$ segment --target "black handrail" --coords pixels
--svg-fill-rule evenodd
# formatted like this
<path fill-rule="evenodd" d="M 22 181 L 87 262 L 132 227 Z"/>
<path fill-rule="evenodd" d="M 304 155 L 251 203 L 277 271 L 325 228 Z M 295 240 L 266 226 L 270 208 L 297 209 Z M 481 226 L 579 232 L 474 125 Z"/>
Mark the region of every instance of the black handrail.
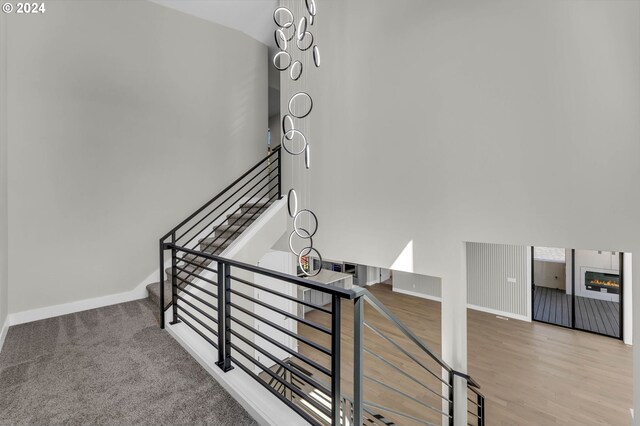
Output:
<path fill-rule="evenodd" d="M 347 290 L 333 285 L 320 283 L 311 279 L 294 276 L 237 261 L 232 259 L 226 258 L 206 252 L 201 252 L 183 247 L 170 243 L 165 243 L 165 249 L 174 249 L 177 251 L 198 256 L 212 261 L 219 262 L 251 272 L 304 287 L 319 291 L 348 300 L 352 300 L 362 293 L 355 290 L 355 285 L 353 290 Z"/>
<path fill-rule="evenodd" d="M 469 384 L 467 388 L 468 391 L 475 395 L 475 401 L 468 397 L 467 396 L 467 400 L 475 406 L 475 411 L 470 410 L 474 408 L 474 407 L 470 407 L 467 411 L 467 413 L 472 415 L 476 420 L 476 426 L 485 426 L 486 419 L 485 408 L 485 398 L 483 394 L 479 392 L 477 388 Z"/>
<path fill-rule="evenodd" d="M 239 212 L 245 226 L 257 213 L 250 214 L 251 208 L 245 211 L 248 201 L 243 202 L 243 197 L 251 199 L 266 190 L 266 194 L 262 196 L 261 201 L 268 194 L 274 193 L 267 201 L 267 205 L 275 199 L 282 198 L 281 187 L 281 148 L 278 146 L 218 194 L 172 229 L 159 240 L 160 252 L 160 306 L 161 314 L 165 310 L 164 293 L 165 272 L 164 257 L 164 251 L 168 249 L 172 251 L 171 277 L 172 289 L 172 296 L 170 305 L 174 305 L 174 314 L 178 313 L 175 306 L 177 293 L 176 284 L 177 270 L 187 274 L 186 281 L 193 279 L 195 275 L 177 266 L 177 262 L 183 259 L 177 259 L 175 248 L 165 247 L 169 237 L 171 243 L 178 246 L 178 240 L 193 233 L 194 234 L 184 246 L 190 243 L 195 238 L 211 229 L 207 236 L 217 232 L 223 225 L 215 225 L 216 220 L 220 219 L 224 214 L 235 208 L 236 203 L 241 205 L 228 216 L 235 215 Z M 259 184 L 268 178 L 267 183 L 258 189 L 256 183 L 239 197 L 236 196 L 257 178 Z M 203 222 L 215 212 L 222 210 L 220 214 L 212 221 L 203 226 Z M 233 238 L 238 233 L 237 229 L 218 246 L 223 246 Z M 209 243 L 209 247 L 217 240 L 224 239 L 225 231 Z M 165 316 L 161 315 L 160 322 L 161 328 L 164 328 Z M 243 184 L 256 170 L 260 171 Z M 266 171 L 267 175 L 260 180 L 260 176 Z M 230 226 L 231 229 L 238 220 L 237 218 Z M 186 264 L 192 265 L 194 264 L 185 259 Z M 189 227 L 186 231 L 182 232 L 184 227 Z M 197 218 L 204 213 L 204 217 Z M 196 257 L 201 253 L 197 252 Z M 179 237 L 176 235 L 181 232 Z M 275 157 L 277 161 L 272 160 Z M 225 197 L 224 201 L 220 201 Z"/>
<path fill-rule="evenodd" d="M 216 201 L 234 186 L 248 176 L 252 172 L 257 169 L 260 165 L 273 156 L 277 153 L 279 154 L 281 148 L 279 145 L 273 149 L 273 151 L 264 158 L 263 158 L 241 176 L 206 203 L 189 216 L 178 225 L 164 235 L 164 236 L 159 240 L 163 242 L 182 227 Z"/>

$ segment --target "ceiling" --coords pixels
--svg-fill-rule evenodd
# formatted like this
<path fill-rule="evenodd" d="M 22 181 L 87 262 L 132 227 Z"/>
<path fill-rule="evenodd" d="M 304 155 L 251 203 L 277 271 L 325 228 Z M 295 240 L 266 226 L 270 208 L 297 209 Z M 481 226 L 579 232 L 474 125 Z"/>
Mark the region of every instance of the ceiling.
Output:
<path fill-rule="evenodd" d="M 213 22 L 238 30 L 267 45 L 275 48 L 273 33 L 274 29 L 273 12 L 278 6 L 279 0 L 149 0 L 149 1 Z"/>

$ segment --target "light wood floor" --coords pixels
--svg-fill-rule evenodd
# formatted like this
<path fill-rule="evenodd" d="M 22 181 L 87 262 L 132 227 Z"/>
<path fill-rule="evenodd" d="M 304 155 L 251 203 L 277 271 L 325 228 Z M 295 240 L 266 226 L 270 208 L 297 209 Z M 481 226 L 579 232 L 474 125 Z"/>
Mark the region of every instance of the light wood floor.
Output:
<path fill-rule="evenodd" d="M 469 372 L 479 382 L 486 397 L 487 425 L 540 425 L 629 425 L 629 409 L 632 403 L 632 350 L 618 340 L 540 323 L 498 319 L 494 315 L 468 310 L 468 330 Z M 440 354 L 440 303 L 391 292 L 391 286 L 381 284 L 368 288 L 435 351 Z M 348 371 L 352 364 L 351 328 L 352 324 L 352 306 L 343 302 L 343 364 L 344 373 L 343 388 L 348 391 L 352 386 Z M 369 356 L 366 362 L 366 372 L 377 378 L 383 378 L 405 391 L 415 386 L 381 363 L 374 363 Z M 417 375 L 419 371 L 414 364 L 395 353 L 368 331 L 365 335 L 365 344 Z M 393 407 L 399 402 L 397 396 L 365 381 L 365 397 L 383 402 L 387 407 Z M 371 323 L 402 343 L 402 337 L 381 317 L 367 307 L 364 315 Z M 299 333 L 329 345 L 329 339 L 307 326 L 299 326 Z M 314 311 L 307 314 L 305 318 L 330 326 L 328 315 Z M 301 344 L 298 350 L 327 365 L 327 358 Z M 416 405 L 400 404 L 405 412 L 421 412 Z M 414 390 L 414 394 L 433 404 L 430 394 Z"/>

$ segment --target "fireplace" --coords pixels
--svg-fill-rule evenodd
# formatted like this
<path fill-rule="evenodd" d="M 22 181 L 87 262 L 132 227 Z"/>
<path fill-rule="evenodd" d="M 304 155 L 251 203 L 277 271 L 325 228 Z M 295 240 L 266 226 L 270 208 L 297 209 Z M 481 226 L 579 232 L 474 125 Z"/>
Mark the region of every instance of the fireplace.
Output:
<path fill-rule="evenodd" d="M 616 294 L 620 293 L 620 274 L 606 273 L 586 270 L 585 273 L 585 282 L 586 290 L 601 293 Z"/>

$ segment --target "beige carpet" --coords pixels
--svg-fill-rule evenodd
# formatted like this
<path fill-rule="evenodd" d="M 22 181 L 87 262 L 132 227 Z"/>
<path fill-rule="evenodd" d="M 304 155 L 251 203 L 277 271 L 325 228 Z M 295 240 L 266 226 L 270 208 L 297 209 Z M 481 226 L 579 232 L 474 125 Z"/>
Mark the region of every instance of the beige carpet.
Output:
<path fill-rule="evenodd" d="M 154 306 L 146 299 L 16 326 L 10 328 L 0 358 L 0 425 L 50 425 L 54 424 L 83 425 L 187 424 L 192 425 L 252 425 L 256 424 L 241 406 L 165 332 L 159 329 L 154 318 Z"/>

